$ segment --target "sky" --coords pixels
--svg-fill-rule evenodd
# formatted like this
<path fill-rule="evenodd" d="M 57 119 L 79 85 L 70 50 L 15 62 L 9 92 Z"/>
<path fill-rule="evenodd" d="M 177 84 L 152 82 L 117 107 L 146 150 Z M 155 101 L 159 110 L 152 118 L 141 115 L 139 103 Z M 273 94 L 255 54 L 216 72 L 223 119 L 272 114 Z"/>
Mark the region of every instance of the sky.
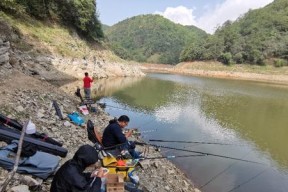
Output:
<path fill-rule="evenodd" d="M 146 14 L 159 14 L 172 21 L 184 25 L 193 25 L 202 29 L 211 34 L 227 20 L 235 21 L 240 16 L 246 13 L 250 9 L 255 9 L 263 7 L 272 2 L 274 0 L 96 0 L 99 17 L 100 21 L 104 24 L 111 26 L 121 21 L 134 16 Z"/>

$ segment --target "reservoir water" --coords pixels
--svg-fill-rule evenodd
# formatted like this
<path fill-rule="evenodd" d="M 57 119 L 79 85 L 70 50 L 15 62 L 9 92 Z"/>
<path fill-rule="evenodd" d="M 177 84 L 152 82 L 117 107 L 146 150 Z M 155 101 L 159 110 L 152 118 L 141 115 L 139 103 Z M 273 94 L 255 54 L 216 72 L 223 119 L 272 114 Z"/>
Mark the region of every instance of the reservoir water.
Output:
<path fill-rule="evenodd" d="M 101 102 L 107 104 L 106 111 L 112 116 L 118 117 L 123 114 L 129 115 L 130 119 L 129 127 L 136 127 L 143 132 L 143 139 L 147 142 L 152 139 L 176 141 L 188 141 L 222 143 L 230 145 L 165 142 L 152 142 L 154 144 L 196 151 L 252 161 L 260 163 L 254 163 L 207 155 L 207 156 L 175 158 L 170 160 L 175 164 L 194 182 L 195 186 L 206 192 L 226 192 L 230 191 L 245 192 L 288 192 L 288 186 L 288 133 L 288 88 L 269 84 L 235 80 L 225 80 L 166 74 L 150 74 L 143 78 L 130 78 L 95 81 L 92 93 Z M 163 155 L 189 155 L 194 153 L 161 148 Z"/>

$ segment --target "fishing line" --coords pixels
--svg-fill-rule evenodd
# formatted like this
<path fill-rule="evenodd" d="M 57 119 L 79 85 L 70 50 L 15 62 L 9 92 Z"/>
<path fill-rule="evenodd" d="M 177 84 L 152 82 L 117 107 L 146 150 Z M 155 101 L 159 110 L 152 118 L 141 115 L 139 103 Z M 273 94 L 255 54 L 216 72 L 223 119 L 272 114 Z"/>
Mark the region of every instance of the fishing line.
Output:
<path fill-rule="evenodd" d="M 268 168 L 265 169 L 258 173 L 257 174 L 246 181 L 244 181 L 244 182 L 240 184 L 228 191 L 226 192 L 230 192 L 234 191 L 234 190 L 239 188 L 245 185 L 258 177 L 268 170 Z"/>
<path fill-rule="evenodd" d="M 215 180 L 221 175 L 231 168 L 233 166 L 237 164 L 239 162 L 234 162 L 231 164 L 226 168 L 214 176 L 204 184 L 199 187 L 199 189 L 201 189 L 206 186 L 210 183 Z M 246 153 L 248 154 L 243 155 L 242 159 L 243 158 L 249 155 L 250 152 Z"/>
<path fill-rule="evenodd" d="M 196 153 L 209 156 L 213 156 L 223 158 L 234 160 L 236 160 L 246 162 L 258 164 L 265 165 L 264 163 L 257 162 L 244 159 L 238 158 L 227 156 L 221 155 L 210 153 L 203 152 L 199 151 L 189 150 L 177 148 L 165 146 L 160 145 L 148 144 L 150 143 L 146 144 L 146 143 L 135 142 L 135 144 L 144 145 L 148 145 L 160 148 L 174 149 L 176 150 L 188 152 Z"/>
<path fill-rule="evenodd" d="M 224 143 L 208 142 L 192 141 L 177 141 L 161 140 L 155 139 L 151 139 L 148 141 L 155 142 L 165 142 L 174 143 L 172 142 L 177 143 L 189 143 L 204 144 L 208 144 L 223 145 L 228 145 L 241 146 L 245 146 L 243 145 L 234 144 Z"/>
<path fill-rule="evenodd" d="M 151 123 L 154 122 L 154 119 L 150 120 L 149 120 L 144 123 L 143 124 L 138 126 L 139 127 L 141 127 L 146 126 Z"/>
<path fill-rule="evenodd" d="M 97 103 L 97 104 L 104 106 L 104 108 L 107 106 L 113 108 L 124 110 L 129 111 L 134 111 L 131 109 L 129 109 L 125 107 L 125 108 L 113 106 L 108 104 L 104 102 L 102 103 Z M 152 120 L 149 120 L 141 125 L 137 126 L 136 127 L 136 128 L 141 127 L 145 126 L 144 125 L 148 126 L 147 125 L 153 122 L 153 118 Z M 140 115 L 141 117 L 144 113 L 141 114 L 140 112 Z"/>
<path fill-rule="evenodd" d="M 174 151 L 176 149 L 169 149 L 161 151 L 163 153 L 167 153 L 171 151 Z M 196 146 L 201 145 L 199 144 L 195 144 L 193 145 L 188 147 L 189 146 L 185 146 L 182 148 L 186 148 L 184 149 L 188 148 L 188 149 L 193 147 Z"/>
<path fill-rule="evenodd" d="M 149 160 L 154 159 L 168 159 L 177 158 L 192 157 L 200 157 L 205 156 L 207 155 L 202 155 L 198 154 L 200 155 L 188 155 L 174 156 L 169 156 L 155 157 L 140 158 L 140 160 L 144 160 L 149 159 Z"/>
<path fill-rule="evenodd" d="M 104 108 L 107 106 L 114 108 L 120 109 L 128 111 L 134 111 L 131 109 L 127 109 L 125 106 L 125 108 L 113 106 L 108 104 L 104 101 L 103 103 L 96 103 L 103 106 L 104 106 Z M 142 124 L 142 126 L 141 125 L 137 126 L 136 127 L 136 128 L 141 127 L 148 124 L 152 123 L 153 122 L 153 118 L 152 120 L 148 120 L 148 121 Z M 140 112 L 140 116 L 144 114 L 143 113 L 141 114 Z"/>

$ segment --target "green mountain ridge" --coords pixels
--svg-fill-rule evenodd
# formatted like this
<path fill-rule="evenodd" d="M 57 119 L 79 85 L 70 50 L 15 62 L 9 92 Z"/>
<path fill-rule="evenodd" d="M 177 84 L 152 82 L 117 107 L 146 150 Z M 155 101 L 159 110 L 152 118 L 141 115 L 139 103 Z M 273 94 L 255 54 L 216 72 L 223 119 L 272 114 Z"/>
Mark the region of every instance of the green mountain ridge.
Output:
<path fill-rule="evenodd" d="M 200 39 L 196 42 L 191 43 L 182 53 L 180 60 L 182 61 L 209 60 L 217 60 L 223 62 L 224 64 L 241 63 L 264 65 L 268 63 L 272 60 L 275 66 L 282 66 L 287 65 L 288 53 L 288 0 L 275 0 L 274 2 L 261 9 L 251 10 L 234 22 L 228 21 L 222 26 L 216 30 L 215 34 L 205 39 Z"/>
<path fill-rule="evenodd" d="M 185 26 L 173 23 L 173 22 L 159 15 L 140 15 L 125 20 L 105 29 L 104 33 L 108 40 L 113 51 L 119 56 L 124 59 L 137 61 L 141 62 L 158 63 L 175 64 L 179 62 L 179 57 L 181 52 L 185 46 L 199 38 L 203 38 L 207 35 L 204 31 L 193 26 Z"/>

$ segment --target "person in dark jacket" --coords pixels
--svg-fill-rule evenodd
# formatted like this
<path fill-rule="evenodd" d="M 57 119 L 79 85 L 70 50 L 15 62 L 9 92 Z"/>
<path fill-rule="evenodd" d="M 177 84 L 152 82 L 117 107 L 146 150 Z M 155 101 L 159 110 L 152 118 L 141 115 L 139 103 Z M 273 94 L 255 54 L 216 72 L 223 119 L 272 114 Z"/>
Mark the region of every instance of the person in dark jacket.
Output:
<path fill-rule="evenodd" d="M 116 150 L 120 150 L 120 151 L 124 149 L 128 150 L 132 157 L 132 158 L 136 159 L 140 158 L 139 154 L 141 154 L 139 152 L 135 151 L 135 144 L 127 139 L 129 137 L 132 135 L 132 130 L 131 130 L 125 134 L 121 131 L 128 125 L 130 118 L 124 114 L 117 119 L 113 120 L 110 121 L 108 126 L 105 129 L 103 133 L 102 139 L 102 143 L 104 147 L 107 147 Z"/>
<path fill-rule="evenodd" d="M 98 154 L 95 148 L 89 145 L 83 145 L 78 149 L 73 158 L 64 163 L 57 172 L 54 177 L 51 185 L 50 192 L 100 192 L 101 188 L 101 177 L 103 177 L 103 170 L 100 168 L 96 175 L 93 173 L 83 173 L 86 167 L 96 163 L 98 160 Z M 93 183 L 94 176 L 96 178 Z"/>

